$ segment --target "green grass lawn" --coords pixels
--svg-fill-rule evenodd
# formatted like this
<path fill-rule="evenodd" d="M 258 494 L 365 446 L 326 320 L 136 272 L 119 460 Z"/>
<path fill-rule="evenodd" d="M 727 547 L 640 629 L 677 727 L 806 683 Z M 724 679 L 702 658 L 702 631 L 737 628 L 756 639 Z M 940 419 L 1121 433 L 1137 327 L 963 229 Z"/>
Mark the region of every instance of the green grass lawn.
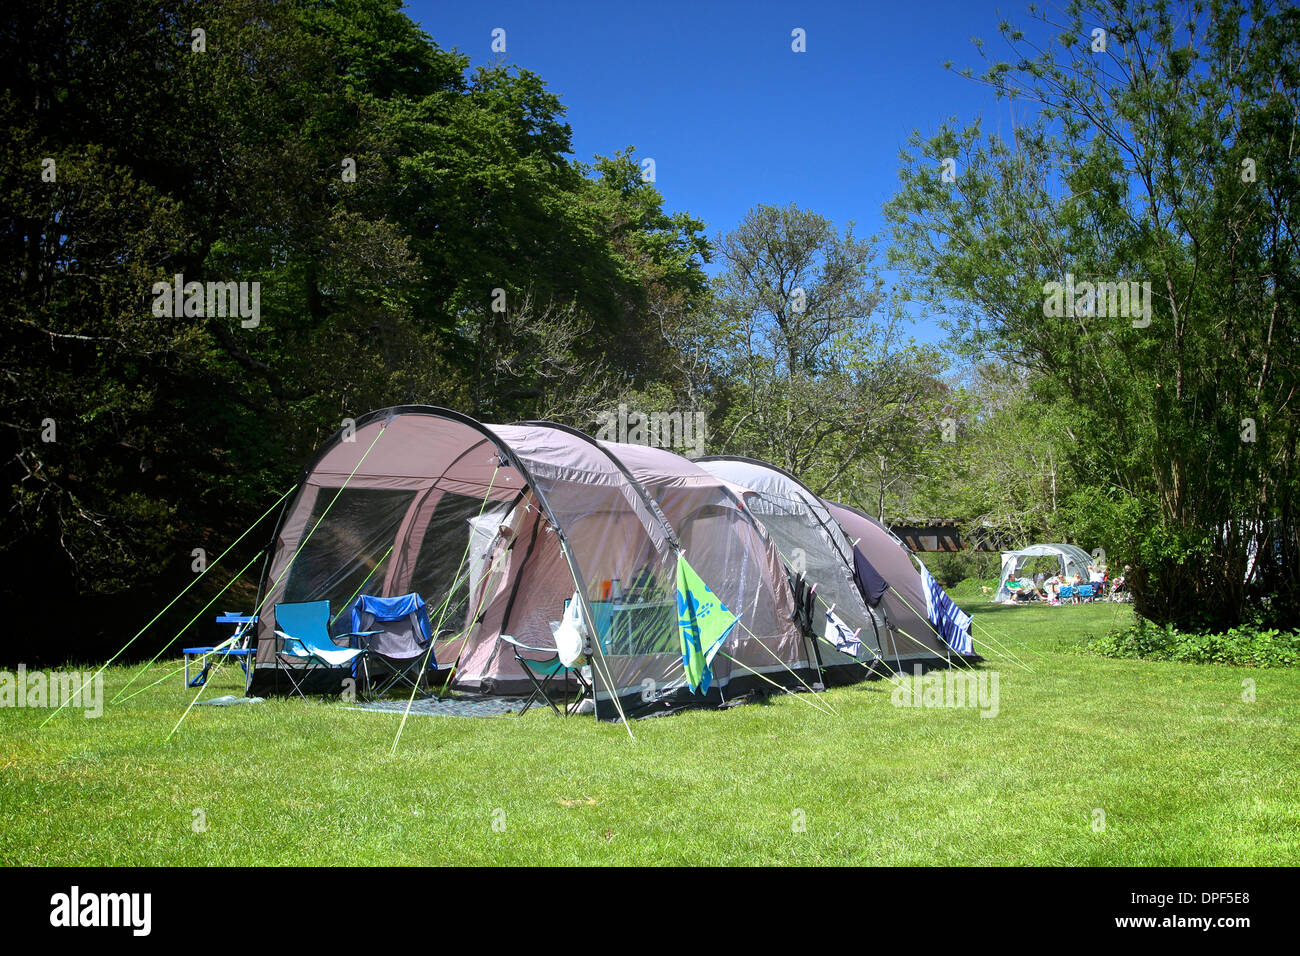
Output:
<path fill-rule="evenodd" d="M 397 756 L 388 756 L 399 716 L 345 710 L 336 702 L 275 700 L 256 706 L 195 708 L 172 739 L 166 737 L 191 697 L 179 676 L 93 720 L 67 710 L 39 731 L 48 710 L 0 709 L 0 861 L 7 865 L 382 864 L 529 864 L 534 863 L 1263 865 L 1300 863 L 1300 671 L 1245 669 L 1102 659 L 1078 653 L 1076 646 L 1130 611 L 1119 605 L 1007 608 L 976 603 L 977 621 L 1000 633 L 1030 670 L 980 643 L 999 680 L 999 715 L 988 720 L 975 709 L 895 708 L 887 681 L 836 689 L 818 698 L 839 712 L 832 717 L 788 696 L 763 704 L 636 722 L 634 743 L 622 726 L 535 709 L 521 719 L 409 718 Z M 205 697 L 242 691 L 242 676 L 219 675 Z M 108 699 L 132 672 L 115 667 L 105 674 Z M 1242 699 L 1246 678 L 1255 682 L 1253 703 Z"/>

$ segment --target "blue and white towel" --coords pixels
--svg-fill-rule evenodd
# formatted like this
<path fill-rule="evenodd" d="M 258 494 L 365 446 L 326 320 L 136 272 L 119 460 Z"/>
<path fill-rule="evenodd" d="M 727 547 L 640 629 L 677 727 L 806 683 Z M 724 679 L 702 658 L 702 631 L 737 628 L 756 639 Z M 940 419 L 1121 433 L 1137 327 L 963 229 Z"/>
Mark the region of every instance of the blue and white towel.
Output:
<path fill-rule="evenodd" d="M 971 634 L 972 618 L 955 604 L 924 566 L 918 562 L 925 592 L 928 619 L 948 645 L 959 654 L 968 655 L 973 653 L 973 644 Z"/>

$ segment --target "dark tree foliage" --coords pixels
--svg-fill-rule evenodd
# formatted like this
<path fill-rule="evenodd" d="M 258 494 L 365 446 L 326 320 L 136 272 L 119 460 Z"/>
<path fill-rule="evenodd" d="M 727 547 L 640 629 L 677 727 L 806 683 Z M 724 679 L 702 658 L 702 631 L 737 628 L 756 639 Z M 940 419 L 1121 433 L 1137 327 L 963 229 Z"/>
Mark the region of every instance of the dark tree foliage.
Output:
<path fill-rule="evenodd" d="M 40 600 L 63 615 L 55 641 L 44 627 L 7 638 L 0 658 L 45 662 L 70 655 L 102 659 L 193 578 L 194 548 L 214 559 L 293 482 L 314 448 L 347 418 L 393 403 L 443 404 L 498 421 L 564 412 L 554 397 L 577 394 L 599 375 L 635 385 L 649 381 L 664 345 L 660 319 L 689 315 L 704 289 L 702 224 L 664 211 L 657 191 L 633 178 L 630 153 L 586 167 L 572 160 L 563 106 L 535 74 L 506 66 L 472 69 L 465 55 L 441 49 L 402 13 L 398 0 L 171 2 L 45 2 L 8 3 L 0 20 L 0 256 L 0 323 L 0 437 L 7 502 L 0 524 L 4 591 L 10 608 Z M 153 284 L 179 275 L 187 281 L 260 283 L 260 322 L 251 327 L 239 316 L 155 316 Z M 173 610 L 153 639 L 169 637 L 267 544 L 274 513 Z M 213 608 L 250 606 L 257 563 Z M 526 323 L 521 308 L 542 317 L 522 344 L 512 335 Z M 504 291 L 505 312 L 493 311 L 494 289 Z"/>

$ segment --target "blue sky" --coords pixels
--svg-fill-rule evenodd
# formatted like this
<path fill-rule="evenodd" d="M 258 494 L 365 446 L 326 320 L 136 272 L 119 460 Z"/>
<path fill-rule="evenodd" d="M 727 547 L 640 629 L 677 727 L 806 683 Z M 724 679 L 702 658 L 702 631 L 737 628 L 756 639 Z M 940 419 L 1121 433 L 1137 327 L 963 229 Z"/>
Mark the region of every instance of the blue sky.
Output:
<path fill-rule="evenodd" d="M 458 3 L 413 0 L 406 10 L 442 48 L 457 48 L 479 65 L 499 58 L 491 49 L 493 28 L 506 30 L 507 61 L 538 73 L 566 107 L 576 158 L 582 160 L 635 145 L 638 156 L 655 159 L 658 186 L 670 210 L 686 210 L 707 223 L 710 237 L 733 228 L 752 205 L 796 203 L 833 220 L 840 229 L 854 219 L 859 237 L 884 231 L 880 208 L 897 187 L 898 151 L 914 128 L 927 134 L 953 115 L 963 122 L 982 115 L 991 129 L 1008 121 L 1007 105 L 942 65 L 981 67 L 970 38 L 977 36 L 999 51 L 998 7 L 985 0 L 925 0 L 853 3 L 517 2 Z M 938 325 L 922 324 L 913 329 L 917 340 L 934 342 L 943 337 Z M 1025 3 L 1001 4 L 1001 12 L 1025 24 Z M 807 52 L 793 53 L 791 31 L 805 29 Z"/>

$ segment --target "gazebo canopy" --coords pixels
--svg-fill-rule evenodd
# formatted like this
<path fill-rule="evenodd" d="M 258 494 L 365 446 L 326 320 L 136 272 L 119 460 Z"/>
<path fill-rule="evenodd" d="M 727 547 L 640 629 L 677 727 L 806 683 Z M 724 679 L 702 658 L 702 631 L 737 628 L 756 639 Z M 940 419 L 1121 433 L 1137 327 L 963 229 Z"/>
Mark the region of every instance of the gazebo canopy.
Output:
<path fill-rule="evenodd" d="M 1003 600 L 1009 592 L 1006 586 L 1009 579 L 1018 574 L 1027 563 L 1036 558 L 1043 557 L 1053 557 L 1057 559 L 1061 573 L 1067 576 L 1077 574 L 1086 580 L 1088 567 L 1093 563 L 1093 558 L 1089 553 L 1076 545 L 1068 544 L 1037 544 L 1014 551 L 1003 552 L 1001 560 L 1001 578 L 994 600 Z"/>

